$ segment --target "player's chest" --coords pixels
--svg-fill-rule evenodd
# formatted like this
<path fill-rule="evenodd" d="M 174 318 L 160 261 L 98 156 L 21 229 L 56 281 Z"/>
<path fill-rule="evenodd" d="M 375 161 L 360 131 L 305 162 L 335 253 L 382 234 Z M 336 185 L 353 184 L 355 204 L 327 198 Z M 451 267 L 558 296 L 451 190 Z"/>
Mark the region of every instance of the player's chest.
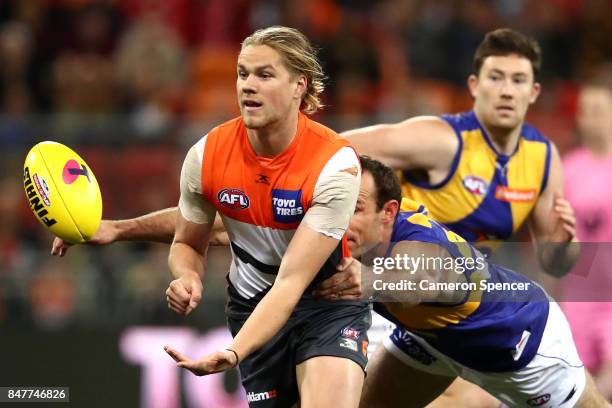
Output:
<path fill-rule="evenodd" d="M 270 171 L 265 168 L 260 167 L 251 169 L 245 168 L 238 172 L 227 172 L 213 183 L 212 195 L 213 203 L 219 212 L 230 217 L 259 225 L 282 227 L 293 226 L 301 221 L 308 207 L 314 187 L 308 172 L 292 172 L 287 169 L 280 171 Z"/>

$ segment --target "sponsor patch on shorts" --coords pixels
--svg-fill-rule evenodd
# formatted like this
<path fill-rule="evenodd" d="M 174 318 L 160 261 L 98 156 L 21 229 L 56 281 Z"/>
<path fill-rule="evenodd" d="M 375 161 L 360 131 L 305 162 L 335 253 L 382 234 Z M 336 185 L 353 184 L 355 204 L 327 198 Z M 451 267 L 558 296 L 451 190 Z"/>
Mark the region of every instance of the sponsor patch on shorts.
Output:
<path fill-rule="evenodd" d="M 348 348 L 349 349 L 355 352 L 359 351 L 358 350 L 358 346 L 357 341 L 346 338 L 341 338 L 339 343 L 340 347 Z"/>
<path fill-rule="evenodd" d="M 252 392 L 247 393 L 247 401 L 250 402 L 255 402 L 267 400 L 272 399 L 277 397 L 277 391 L 274 389 L 272 390 L 258 393 Z"/>
<path fill-rule="evenodd" d="M 342 337 L 345 338 L 356 340 L 359 338 L 361 332 L 358 330 L 348 326 L 342 329 L 341 334 Z"/>

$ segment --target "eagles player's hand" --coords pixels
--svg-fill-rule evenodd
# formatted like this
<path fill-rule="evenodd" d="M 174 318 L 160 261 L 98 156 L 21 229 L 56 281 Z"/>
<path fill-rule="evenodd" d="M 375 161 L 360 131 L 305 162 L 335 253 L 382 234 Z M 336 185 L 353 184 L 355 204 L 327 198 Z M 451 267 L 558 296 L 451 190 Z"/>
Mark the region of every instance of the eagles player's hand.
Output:
<path fill-rule="evenodd" d="M 564 199 L 559 193 L 555 193 L 555 198 L 553 206 L 554 229 L 552 230 L 551 242 L 570 242 L 574 240 L 576 236 L 576 218 L 572 207 L 568 200 Z"/>
<path fill-rule="evenodd" d="M 332 276 L 319 284 L 313 293 L 317 297 L 330 300 L 351 300 L 360 299 L 364 296 L 361 281 L 361 268 L 362 266 L 360 262 L 351 257 L 347 257 L 342 259 L 337 268 L 338 271 Z"/>

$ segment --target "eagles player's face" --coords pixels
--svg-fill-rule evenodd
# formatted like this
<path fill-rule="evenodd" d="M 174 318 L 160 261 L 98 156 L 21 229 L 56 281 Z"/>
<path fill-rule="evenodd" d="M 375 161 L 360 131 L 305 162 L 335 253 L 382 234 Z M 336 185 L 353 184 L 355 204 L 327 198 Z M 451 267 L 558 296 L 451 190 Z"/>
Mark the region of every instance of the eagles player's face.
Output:
<path fill-rule="evenodd" d="M 301 102 L 301 94 L 298 88 L 297 76 L 288 70 L 278 52 L 272 48 L 265 45 L 250 45 L 243 48 L 238 57 L 237 72 L 237 92 L 240 111 L 246 127 L 250 129 L 261 129 L 284 119 L 295 113 Z"/>
<path fill-rule="evenodd" d="M 474 109 L 486 128 L 493 129 L 504 129 L 511 130 L 522 125 L 529 105 L 535 102 L 540 90 L 540 85 L 534 82 L 534 74 L 530 59 L 514 54 L 502 56 L 490 56 L 484 59 L 480 72 L 478 76 L 472 75 L 467 81 L 474 100 Z"/>
<path fill-rule="evenodd" d="M 351 217 L 347 231 L 347 239 L 349 248 L 353 257 L 360 257 L 366 252 L 377 246 L 381 241 L 383 225 L 381 218 L 383 211 L 378 209 L 376 201 L 376 196 L 377 192 L 373 176 L 368 172 L 362 172 L 360 189 L 354 215 Z"/>

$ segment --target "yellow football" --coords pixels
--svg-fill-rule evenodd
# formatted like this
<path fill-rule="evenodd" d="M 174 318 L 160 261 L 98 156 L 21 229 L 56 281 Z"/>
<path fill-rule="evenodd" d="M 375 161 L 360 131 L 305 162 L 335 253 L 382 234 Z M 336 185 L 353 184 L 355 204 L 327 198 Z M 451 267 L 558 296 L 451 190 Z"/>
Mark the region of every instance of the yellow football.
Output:
<path fill-rule="evenodd" d="M 29 152 L 24 162 L 24 185 L 26 197 L 33 212 L 38 220 L 55 235 L 70 243 L 76 244 L 88 241 L 94 234 L 100 225 L 102 213 L 102 200 L 99 186 L 93 172 L 81 157 L 75 152 L 63 144 L 48 141 L 36 144 Z"/>

